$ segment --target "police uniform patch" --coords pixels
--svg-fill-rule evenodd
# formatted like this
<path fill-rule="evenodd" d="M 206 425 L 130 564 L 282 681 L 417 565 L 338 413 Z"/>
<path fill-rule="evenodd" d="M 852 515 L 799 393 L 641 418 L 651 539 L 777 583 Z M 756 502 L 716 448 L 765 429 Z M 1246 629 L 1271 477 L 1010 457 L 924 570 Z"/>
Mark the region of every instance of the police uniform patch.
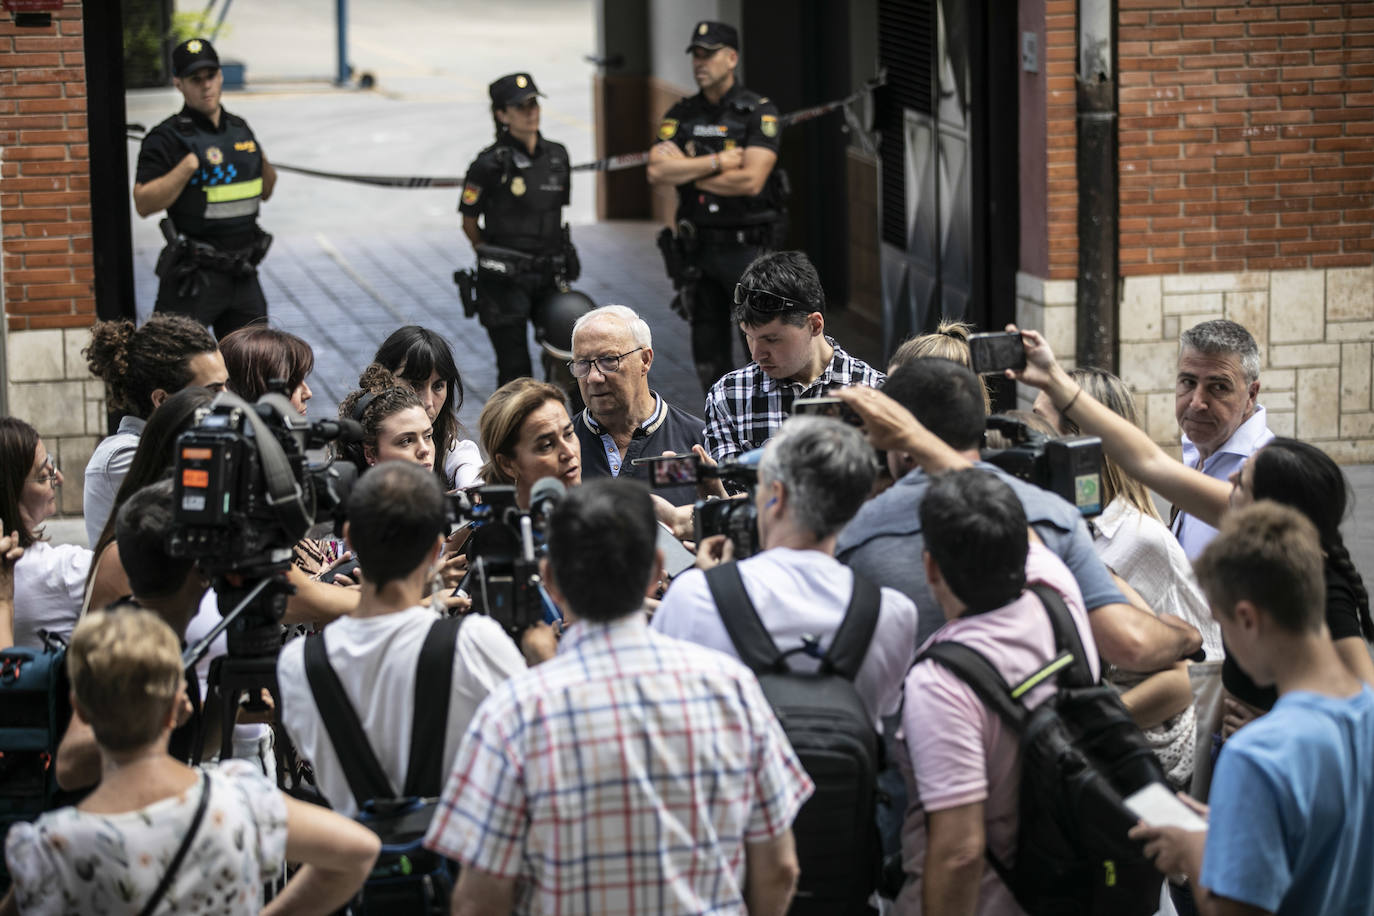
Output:
<path fill-rule="evenodd" d="M 201 52 L 203 46 L 201 41 L 197 40 L 193 40 L 187 43 L 187 50 L 193 54 L 197 54 Z"/>
<path fill-rule="evenodd" d="M 729 151 L 735 149 L 737 145 L 736 141 L 732 139 L 726 139 L 724 142 L 724 150 Z"/>
<path fill-rule="evenodd" d="M 666 118 L 662 121 L 658 133 L 659 140 L 669 140 L 674 137 L 677 131 L 679 123 L 677 119 Z"/>
<path fill-rule="evenodd" d="M 526 192 L 526 183 L 522 176 L 517 175 L 510 180 L 510 190 L 513 195 L 518 197 L 523 196 Z"/>
<path fill-rule="evenodd" d="M 482 188 L 474 183 L 466 183 L 461 198 L 463 204 L 470 206 L 476 204 L 481 195 Z"/>
<path fill-rule="evenodd" d="M 217 146 L 212 146 L 206 149 L 206 160 L 212 165 L 218 165 L 222 163 L 224 158 L 221 150 Z"/>
<path fill-rule="evenodd" d="M 778 132 L 778 118 L 774 115 L 765 114 L 761 116 L 760 130 L 767 137 L 772 138 L 776 136 Z"/>

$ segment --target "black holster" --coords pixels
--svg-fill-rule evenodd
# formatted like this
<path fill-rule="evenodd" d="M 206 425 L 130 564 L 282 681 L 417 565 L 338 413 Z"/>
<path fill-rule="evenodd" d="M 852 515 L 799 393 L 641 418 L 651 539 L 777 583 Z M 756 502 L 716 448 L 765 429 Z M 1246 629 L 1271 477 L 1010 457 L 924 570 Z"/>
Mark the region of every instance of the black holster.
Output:
<path fill-rule="evenodd" d="M 576 281 L 580 276 L 580 259 L 571 239 L 570 228 L 566 223 L 562 228 L 562 246 L 561 250 L 562 264 L 560 274 L 564 281 L 568 283 Z"/>
<path fill-rule="evenodd" d="M 466 317 L 471 318 L 477 314 L 477 295 L 476 272 L 471 270 L 454 271 L 453 278 L 458 287 L 459 297 Z"/>

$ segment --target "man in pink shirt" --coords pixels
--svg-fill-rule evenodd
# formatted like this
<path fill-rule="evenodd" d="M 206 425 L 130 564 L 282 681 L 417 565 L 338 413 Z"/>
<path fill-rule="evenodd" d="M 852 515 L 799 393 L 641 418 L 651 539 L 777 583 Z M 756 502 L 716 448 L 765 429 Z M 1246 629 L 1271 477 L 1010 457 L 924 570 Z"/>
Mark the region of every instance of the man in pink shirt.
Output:
<path fill-rule="evenodd" d="M 1018 824 L 1020 753 L 1018 739 L 959 677 L 932 659 L 915 665 L 905 682 L 903 724 L 910 803 L 903 831 L 902 853 L 907 880 L 898 901 L 898 912 L 998 916 L 1023 913 L 1008 890 L 984 860 L 987 848 L 1005 865 L 1013 864 Z M 1012 488 L 988 472 L 971 469 L 944 473 L 932 483 L 919 511 L 926 545 L 923 557 L 927 581 L 948 622 L 927 642 L 955 641 L 981 652 L 1009 682 L 1016 685 L 1056 656 L 1049 614 L 1026 584 L 1038 581 L 1060 592 L 1073 618 L 1094 679 L 1099 676 L 1099 662 L 1080 591 L 1071 572 L 1041 543 L 1030 544 L 1025 514 Z M 1053 693 L 1052 681 L 1032 689 L 1023 699 L 1032 709 Z"/>

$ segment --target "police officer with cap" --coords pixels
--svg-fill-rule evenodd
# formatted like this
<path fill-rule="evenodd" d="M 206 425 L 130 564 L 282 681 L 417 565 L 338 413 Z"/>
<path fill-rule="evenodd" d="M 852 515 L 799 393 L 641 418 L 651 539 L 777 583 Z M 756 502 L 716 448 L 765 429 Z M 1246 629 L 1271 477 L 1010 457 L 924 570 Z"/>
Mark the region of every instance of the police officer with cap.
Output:
<path fill-rule="evenodd" d="M 567 339 L 546 343 L 545 375 L 576 390 L 570 378 L 562 379 L 557 370 L 564 360 L 548 357 L 549 352 L 568 353 L 571 324 L 560 319 L 568 298 L 581 296 L 567 291 L 567 284 L 580 273 L 576 255 L 562 220 L 562 208 L 570 202 L 570 160 L 565 146 L 541 136 L 539 92 L 529 73 L 513 73 L 490 83 L 489 91 L 497 141 L 480 152 L 468 169 L 459 207 L 463 231 L 477 252 L 476 310 L 496 353 L 499 385 L 532 373 L 526 339 L 526 322 L 532 320 L 541 343 L 547 332 L 558 327 Z M 591 308 L 589 299 L 571 318 Z"/>
<path fill-rule="evenodd" d="M 688 49 L 700 93 L 675 104 L 663 117 L 647 168 L 650 184 L 676 187 L 679 195 L 677 238 L 673 241 L 681 271 L 673 278 L 679 287 L 679 307 L 691 323 L 693 358 L 704 391 L 733 367 L 730 342 L 736 335 L 730 319 L 735 284 L 750 262 L 774 246 L 785 216 L 784 178 L 775 168 L 781 127 L 776 106 L 764 97 L 744 88 L 734 76 L 739 57 L 738 33 L 732 25 L 704 20 L 695 26 Z"/>
<path fill-rule="evenodd" d="M 141 218 L 165 210 L 162 228 L 168 243 L 158 260 L 159 288 L 155 311 L 185 314 L 212 328 L 219 338 L 267 314 L 267 304 L 257 277 L 257 267 L 272 239 L 256 225 L 260 202 L 270 198 L 277 176 L 245 120 L 224 110 L 221 104 L 223 78 L 217 53 L 209 41 L 196 37 L 177 46 L 172 53 L 173 83 L 186 101 L 181 111 L 154 127 L 145 137 L 139 151 L 132 199 Z"/>

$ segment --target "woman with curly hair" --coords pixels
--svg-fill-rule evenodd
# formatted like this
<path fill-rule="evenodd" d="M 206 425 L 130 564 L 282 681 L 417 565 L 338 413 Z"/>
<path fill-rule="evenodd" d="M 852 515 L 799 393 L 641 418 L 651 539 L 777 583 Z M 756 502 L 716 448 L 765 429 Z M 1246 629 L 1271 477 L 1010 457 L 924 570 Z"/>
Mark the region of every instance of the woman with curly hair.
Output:
<path fill-rule="evenodd" d="M 359 388 L 345 397 L 339 408 L 340 419 L 352 419 L 363 427 L 362 441 L 344 444 L 341 449 L 341 456 L 352 462 L 361 474 L 373 465 L 386 460 L 407 460 L 421 465 L 430 470 L 434 468 L 436 450 L 433 427 L 419 396 L 407 385 L 398 385 L 391 372 L 374 362 L 363 373 L 359 380 Z"/>
<path fill-rule="evenodd" d="M 139 437 L 150 414 L 170 395 L 192 385 L 218 392 L 224 388 L 227 378 L 226 366 L 213 337 L 197 321 L 175 314 L 155 314 L 140 328 L 127 320 L 99 322 L 92 328 L 91 344 L 82 351 L 92 374 L 107 383 L 108 410 L 125 413 L 116 434 L 106 437 L 95 449 L 85 470 L 83 508 L 88 543 L 95 544 L 109 516 L 114 497 L 133 459 Z"/>

